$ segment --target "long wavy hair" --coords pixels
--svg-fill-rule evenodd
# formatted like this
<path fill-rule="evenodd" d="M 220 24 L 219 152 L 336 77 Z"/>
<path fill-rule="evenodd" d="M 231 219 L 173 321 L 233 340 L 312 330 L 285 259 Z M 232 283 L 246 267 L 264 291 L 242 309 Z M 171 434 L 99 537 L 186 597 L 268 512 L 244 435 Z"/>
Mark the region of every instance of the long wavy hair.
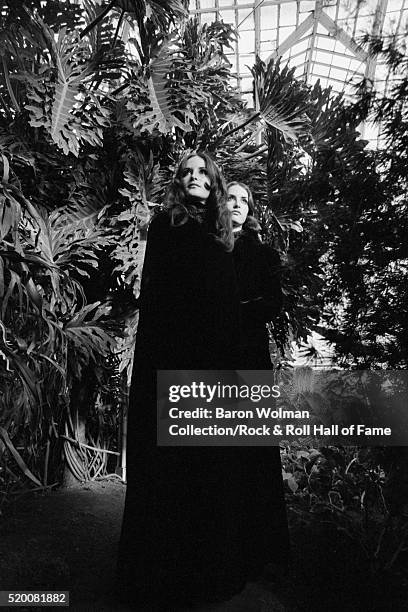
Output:
<path fill-rule="evenodd" d="M 227 184 L 227 193 L 229 188 L 235 186 L 239 186 L 245 190 L 248 196 L 248 214 L 246 219 L 241 229 L 244 232 L 251 233 L 251 232 L 259 234 L 261 230 L 261 227 L 258 221 L 254 215 L 254 201 L 252 193 L 249 187 L 245 183 L 234 181 Z"/>
<path fill-rule="evenodd" d="M 164 205 L 170 216 L 172 226 L 180 226 L 187 222 L 189 218 L 196 216 L 198 211 L 203 213 L 203 220 L 207 227 L 210 234 L 228 251 L 232 250 L 234 242 L 231 217 L 226 204 L 226 184 L 220 169 L 208 153 L 196 151 L 188 154 L 181 161 L 174 178 L 168 189 L 165 199 Z M 200 157 L 205 163 L 210 185 L 210 191 L 208 199 L 202 208 L 187 199 L 181 180 L 184 167 L 189 159 L 196 156 Z"/>

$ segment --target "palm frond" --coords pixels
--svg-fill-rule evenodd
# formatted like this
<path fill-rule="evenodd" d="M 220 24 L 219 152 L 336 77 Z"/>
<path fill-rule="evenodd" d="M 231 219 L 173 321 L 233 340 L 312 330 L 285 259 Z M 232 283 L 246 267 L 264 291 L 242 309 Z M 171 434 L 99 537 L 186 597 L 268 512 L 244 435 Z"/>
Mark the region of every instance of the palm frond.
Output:
<path fill-rule="evenodd" d="M 306 113 L 306 105 L 308 97 L 308 89 L 294 79 L 294 67 L 290 70 L 288 66 L 280 67 L 280 61 L 271 60 L 266 64 L 258 58 L 251 72 L 254 79 L 255 94 L 259 103 L 260 113 L 268 128 L 277 130 L 286 141 L 295 141 L 308 129 L 310 121 Z"/>
<path fill-rule="evenodd" d="M 261 128 L 274 132 L 286 143 L 294 143 L 309 130 L 310 121 L 306 113 L 307 89 L 300 84 L 296 84 L 294 77 L 294 69 L 290 70 L 286 65 L 282 70 L 279 61 L 270 60 L 267 65 L 258 58 L 251 71 L 254 81 L 255 96 L 258 101 L 258 111 L 247 111 L 240 122 L 239 117 L 235 117 L 235 127 L 222 135 L 220 139 L 224 140 L 239 130 L 246 129 L 247 133 L 246 145 L 253 143 Z"/>

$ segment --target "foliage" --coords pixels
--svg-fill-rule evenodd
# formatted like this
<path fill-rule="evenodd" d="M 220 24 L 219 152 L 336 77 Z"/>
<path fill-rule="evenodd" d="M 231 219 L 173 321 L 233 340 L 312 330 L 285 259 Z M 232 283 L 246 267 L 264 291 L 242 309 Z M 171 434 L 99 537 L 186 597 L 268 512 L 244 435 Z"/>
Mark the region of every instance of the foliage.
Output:
<path fill-rule="evenodd" d="M 39 2 L 28 3 L 25 7 L 3 2 L 1 18 L 5 28 L 1 40 L 3 71 L 0 82 L 0 198 L 1 227 L 0 262 L 1 336 L 0 344 L 1 424 L 8 431 L 11 447 L 24 446 L 24 459 L 43 485 L 60 476 L 61 435 L 78 436 L 77 444 L 98 440 L 98 444 L 106 444 L 92 430 L 92 403 L 104 388 L 104 402 L 109 403 L 109 392 L 118 397 L 118 386 L 107 384 L 118 368 L 118 359 L 104 359 L 114 351 L 123 351 L 122 367 L 131 368 L 131 352 L 134 324 L 126 318 L 138 292 L 146 231 L 152 208 L 149 202 L 160 199 L 178 156 L 186 146 L 185 135 L 198 140 L 202 119 L 211 108 L 216 133 L 219 119 L 213 108 L 242 106 L 228 84 L 229 68 L 221 47 L 232 40 L 232 29 L 222 24 L 201 28 L 193 21 L 181 29 L 174 23 L 185 11 L 180 3 L 176 1 L 167 3 L 146 3 L 142 16 L 135 3 L 111 3 L 112 15 L 102 12 L 91 2 L 85 2 L 83 10 L 64 10 L 64 3 L 58 5 L 64 16 L 58 19 L 55 11 Z M 118 34 L 126 11 L 133 22 L 136 37 L 126 49 Z M 0 451 L 12 473 L 13 456 L 2 444 Z M 88 372 L 98 366 L 100 374 L 91 384 Z M 81 420 L 89 421 L 84 439 Z M 216 92 L 223 92 L 223 100 L 214 102 Z M 86 398 L 82 390 L 95 385 Z M 113 437 L 105 428 L 104 436 Z"/>
<path fill-rule="evenodd" d="M 256 100 L 255 109 L 246 108 L 231 82 L 231 67 L 225 53 L 236 41 L 232 27 L 219 22 L 201 26 L 196 19 L 186 20 L 186 5 L 178 0 L 154 2 L 114 0 L 102 6 L 89 0 L 80 7 L 62 2 L 28 1 L 24 3 L 1 2 L 0 147 L 0 339 L 1 423 L 13 443 L 26 446 L 25 462 L 42 483 L 47 463 L 58 464 L 61 445 L 59 438 L 73 404 L 73 386 L 81 386 L 87 371 L 101 369 L 91 395 L 95 399 L 102 387 L 118 395 L 118 386 L 106 383 L 131 367 L 136 308 L 147 227 L 155 206 L 159 204 L 180 157 L 187 149 L 206 148 L 214 153 L 228 179 L 246 181 L 254 191 L 264 239 L 274 244 L 282 256 L 284 311 L 273 327 L 277 363 L 289 360 L 291 340 L 306 340 L 313 330 L 333 342 L 344 366 L 406 366 L 407 325 L 406 266 L 406 58 L 403 51 L 371 40 L 374 51 L 385 56 L 398 79 L 383 99 L 362 86 L 355 104 L 316 84 L 312 89 L 296 79 L 292 70 L 273 61 L 266 64 L 258 60 L 252 70 Z M 370 151 L 359 127 L 367 117 L 381 123 L 387 149 Z M 111 353 L 122 352 L 121 366 Z M 86 410 L 76 406 L 86 422 Z M 111 402 L 106 391 L 103 402 Z"/>
<path fill-rule="evenodd" d="M 348 102 L 340 95 L 334 96 L 330 90 L 322 90 L 318 82 L 312 89 L 298 83 L 290 83 L 290 74 L 285 80 L 293 98 L 292 103 L 309 118 L 309 126 L 294 145 L 269 143 L 268 153 L 263 144 L 239 149 L 243 131 L 221 151 L 220 158 L 227 158 L 225 169 L 229 180 L 242 180 L 251 186 L 258 202 L 257 212 L 262 224 L 264 239 L 272 242 L 281 253 L 284 263 L 283 275 L 285 302 L 283 315 L 274 330 L 274 337 L 281 354 L 290 360 L 290 353 L 285 349 L 291 339 L 306 339 L 313 329 L 334 343 L 340 363 L 349 367 L 406 367 L 406 250 L 405 246 L 406 222 L 407 167 L 404 160 L 406 131 L 406 76 L 403 50 L 395 57 L 395 46 L 381 52 L 391 57 L 390 64 L 399 75 L 384 99 L 361 84 L 354 103 Z M 379 122 L 387 146 L 379 150 L 370 149 L 360 133 L 361 123 L 364 119 Z M 266 196 L 265 184 L 270 187 Z"/>
<path fill-rule="evenodd" d="M 286 445 L 282 453 L 283 477 L 288 497 L 289 514 L 293 530 L 304 528 L 312 524 L 333 523 L 341 533 L 359 546 L 367 560 L 373 573 L 388 571 L 404 571 L 403 557 L 408 547 L 408 507 L 396 508 L 393 498 L 395 491 L 392 482 L 396 475 L 395 466 L 390 466 L 383 449 L 376 448 L 338 447 L 326 447 L 318 449 L 298 444 Z M 399 486 L 406 490 L 406 482 L 400 479 Z"/>

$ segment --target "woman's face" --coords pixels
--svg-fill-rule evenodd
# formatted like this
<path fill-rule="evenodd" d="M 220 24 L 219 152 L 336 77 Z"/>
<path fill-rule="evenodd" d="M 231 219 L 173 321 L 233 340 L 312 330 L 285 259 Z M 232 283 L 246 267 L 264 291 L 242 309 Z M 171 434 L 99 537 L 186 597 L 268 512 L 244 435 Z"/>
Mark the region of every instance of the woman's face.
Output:
<path fill-rule="evenodd" d="M 233 185 L 228 187 L 227 198 L 227 208 L 232 214 L 232 221 L 235 232 L 240 229 L 246 220 L 249 208 L 248 202 L 249 200 L 247 191 L 241 185 Z"/>
<path fill-rule="evenodd" d="M 186 196 L 188 200 L 192 200 L 197 202 L 205 203 L 210 195 L 211 184 L 206 167 L 206 161 L 197 155 L 191 157 L 185 162 L 181 171 L 180 180 Z"/>

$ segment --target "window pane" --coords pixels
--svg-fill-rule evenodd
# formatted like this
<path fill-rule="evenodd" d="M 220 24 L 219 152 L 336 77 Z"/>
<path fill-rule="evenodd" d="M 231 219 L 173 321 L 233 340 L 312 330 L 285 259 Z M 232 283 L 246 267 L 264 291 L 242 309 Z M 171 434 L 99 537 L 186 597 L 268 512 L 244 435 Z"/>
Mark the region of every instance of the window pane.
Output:
<path fill-rule="evenodd" d="M 242 32 L 239 37 L 239 52 L 242 54 L 252 53 L 255 49 L 255 35 L 254 31 L 249 31 L 245 32 Z"/>
<path fill-rule="evenodd" d="M 267 29 L 265 28 L 277 27 L 277 6 L 265 6 L 267 7 L 262 6 L 260 10 L 261 12 L 261 27 Z"/>
<path fill-rule="evenodd" d="M 238 10 L 238 25 L 239 29 L 246 30 L 255 28 L 254 27 L 254 18 L 253 9 L 240 9 L 242 10 Z"/>
<path fill-rule="evenodd" d="M 200 0 L 200 8 L 203 9 L 207 8 L 211 8 L 215 6 L 215 0 Z"/>
<path fill-rule="evenodd" d="M 231 24 L 235 25 L 235 12 L 232 10 L 224 10 L 220 11 L 220 19 L 225 23 Z"/>

